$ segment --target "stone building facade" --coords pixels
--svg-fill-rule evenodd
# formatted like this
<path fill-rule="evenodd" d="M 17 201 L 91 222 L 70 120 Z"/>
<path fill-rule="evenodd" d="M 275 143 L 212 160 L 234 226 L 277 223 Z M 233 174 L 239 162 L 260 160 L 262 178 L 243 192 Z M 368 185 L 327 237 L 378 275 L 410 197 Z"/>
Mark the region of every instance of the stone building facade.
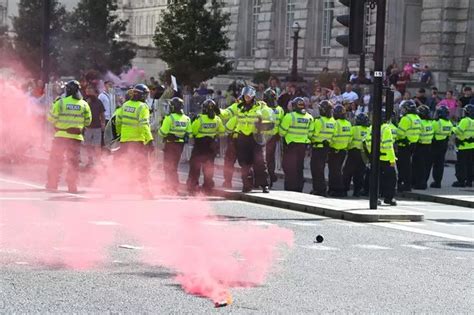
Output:
<path fill-rule="evenodd" d="M 227 57 L 234 62 L 234 72 L 227 77 L 251 77 L 256 71 L 269 71 L 282 77 L 287 76 L 291 71 L 293 43 L 291 27 L 295 21 L 300 25 L 298 48 L 298 73 L 308 79 L 312 78 L 326 66 L 332 71 L 342 71 L 347 66 L 352 70 L 358 69 L 359 56 L 347 55 L 347 50 L 338 44 L 334 38 L 346 32 L 346 28 L 336 21 L 337 16 L 347 13 L 347 9 L 337 0 L 221 0 L 224 4 L 224 10 L 230 13 L 230 23 L 226 30 L 230 41 L 230 49 L 226 53 Z M 395 61 L 400 64 L 417 57 L 422 65 L 428 64 L 434 73 L 435 79 L 442 89 L 449 84 L 467 83 L 472 82 L 474 75 L 474 0 L 387 0 L 385 63 Z M 155 73 L 163 70 L 167 66 L 154 58 L 152 38 L 156 24 L 170 0 L 119 0 L 119 16 L 130 21 L 127 32 L 131 39 L 142 47 L 139 52 L 135 64 L 144 68 L 150 73 Z M 375 19 L 376 9 L 367 8 L 366 21 L 367 27 L 365 40 L 367 52 L 366 70 L 370 70 L 373 65 L 372 59 L 375 41 Z"/>

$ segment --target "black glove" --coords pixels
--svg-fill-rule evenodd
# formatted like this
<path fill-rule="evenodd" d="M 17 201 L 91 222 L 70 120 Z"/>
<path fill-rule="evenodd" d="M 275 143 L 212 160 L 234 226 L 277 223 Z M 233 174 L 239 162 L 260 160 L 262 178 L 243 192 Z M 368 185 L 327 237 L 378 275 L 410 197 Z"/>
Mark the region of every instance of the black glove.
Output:
<path fill-rule="evenodd" d="M 170 134 L 168 135 L 163 139 L 167 142 L 176 142 L 180 139 L 173 134 Z"/>

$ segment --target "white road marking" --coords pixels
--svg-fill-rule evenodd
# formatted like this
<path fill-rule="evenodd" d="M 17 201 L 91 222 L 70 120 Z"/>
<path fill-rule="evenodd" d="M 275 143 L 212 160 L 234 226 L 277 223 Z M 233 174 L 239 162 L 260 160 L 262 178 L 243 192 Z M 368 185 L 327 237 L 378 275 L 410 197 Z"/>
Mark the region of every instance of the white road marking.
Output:
<path fill-rule="evenodd" d="M 262 221 L 250 221 L 249 224 L 257 226 L 270 226 L 274 225 L 274 224 Z"/>
<path fill-rule="evenodd" d="M 145 247 L 140 246 L 136 246 L 125 244 L 121 245 L 118 245 L 119 248 L 130 249 L 137 250 L 141 250 Z"/>
<path fill-rule="evenodd" d="M 383 250 L 389 250 L 393 248 L 383 246 L 368 244 L 355 244 L 357 245 L 353 245 L 353 247 L 356 247 L 364 249 L 368 249 Z"/>
<path fill-rule="evenodd" d="M 460 257 L 459 256 L 455 257 L 455 259 L 462 260 L 466 260 L 468 259 L 464 257 Z"/>
<path fill-rule="evenodd" d="M 341 250 L 338 248 L 321 245 L 316 245 L 316 244 L 314 245 L 300 245 L 298 246 L 304 248 L 308 249 L 312 249 L 317 250 L 326 251 L 337 250 L 335 251 Z"/>
<path fill-rule="evenodd" d="M 410 248 L 421 250 L 431 249 L 431 248 L 423 246 L 411 244 L 404 244 L 400 246 Z"/>
<path fill-rule="evenodd" d="M 371 223 L 369 224 L 388 228 L 401 230 L 409 232 L 422 234 L 434 236 L 444 238 L 461 241 L 470 242 L 474 242 L 474 238 L 467 237 L 456 235 L 426 230 L 402 225 L 393 223 Z"/>
<path fill-rule="evenodd" d="M 319 225 L 317 223 L 305 222 L 287 222 L 290 224 L 300 226 L 315 226 Z"/>
<path fill-rule="evenodd" d="M 360 223 L 352 222 L 336 221 L 334 221 L 336 224 L 344 226 L 357 227 L 363 227 L 367 225 L 365 225 Z"/>
<path fill-rule="evenodd" d="M 0 181 L 8 183 L 22 185 L 35 188 L 44 189 L 44 186 L 39 185 L 26 182 L 15 181 L 13 180 L 2 178 L 0 178 Z M 66 192 L 58 191 L 58 193 L 61 193 L 80 198 L 88 198 L 86 197 L 78 194 L 74 194 Z"/>
<path fill-rule="evenodd" d="M 119 223 L 111 221 L 91 221 L 88 223 L 101 226 L 116 226 L 120 225 Z"/>
<path fill-rule="evenodd" d="M 15 262 L 15 264 L 20 265 L 29 265 L 29 263 L 27 262 L 21 261 L 17 261 L 19 262 Z"/>

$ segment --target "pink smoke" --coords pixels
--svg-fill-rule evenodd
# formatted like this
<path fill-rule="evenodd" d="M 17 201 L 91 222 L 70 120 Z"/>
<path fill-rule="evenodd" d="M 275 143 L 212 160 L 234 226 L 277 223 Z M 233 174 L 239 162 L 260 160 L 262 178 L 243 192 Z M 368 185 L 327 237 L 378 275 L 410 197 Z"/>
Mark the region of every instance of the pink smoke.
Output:
<path fill-rule="evenodd" d="M 111 81 L 115 84 L 113 85 L 119 86 L 125 88 L 136 84 L 144 81 L 145 79 L 145 71 L 136 67 L 133 67 L 127 71 L 117 75 L 109 71 L 105 74 L 105 79 Z"/>
<path fill-rule="evenodd" d="M 159 191 L 163 186 L 159 172 L 150 179 L 157 200 L 138 202 L 136 194 L 140 192 L 136 165 L 142 163 L 132 151 L 132 163 L 125 163 L 113 156 L 106 156 L 92 174 L 82 173 L 80 186 L 92 190 L 93 199 L 83 198 L 78 202 L 53 201 L 38 203 L 30 201 L 2 201 L 0 208 L 0 265 L 9 263 L 19 255 L 29 263 L 60 266 L 76 270 L 86 270 L 104 265 L 109 261 L 108 250 L 111 246 L 117 246 L 116 235 L 125 235 L 144 249 L 137 251 L 143 262 L 156 266 L 163 266 L 175 272 L 177 281 L 185 292 L 206 297 L 215 302 L 229 299 L 230 289 L 237 286 L 247 287 L 262 284 L 271 271 L 281 245 L 292 246 L 293 232 L 273 225 L 263 226 L 247 221 L 223 221 L 216 217 L 208 203 L 198 199 L 178 200 L 160 199 Z M 45 111 L 42 115 L 28 114 L 28 106 L 34 106 L 29 97 L 17 85 L 4 81 L 0 81 L 0 112 L 0 156 L 14 157 L 19 169 L 34 170 L 37 174 L 11 170 L 18 179 L 35 177 L 44 179 L 45 170 L 42 166 L 31 167 L 31 160 L 24 157 L 39 148 L 41 143 L 51 141 L 52 134 L 45 131 Z M 1 164 L 11 163 L 10 159 L 0 159 Z M 147 157 L 153 162 L 157 158 Z"/>

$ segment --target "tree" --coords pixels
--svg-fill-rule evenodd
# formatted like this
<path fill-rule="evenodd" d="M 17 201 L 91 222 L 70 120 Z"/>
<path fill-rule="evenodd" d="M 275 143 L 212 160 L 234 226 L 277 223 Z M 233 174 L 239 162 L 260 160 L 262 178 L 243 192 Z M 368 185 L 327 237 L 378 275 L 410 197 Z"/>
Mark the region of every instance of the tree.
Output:
<path fill-rule="evenodd" d="M 227 73 L 232 69 L 231 62 L 228 62 L 222 52 L 229 49 L 228 42 L 224 29 L 229 22 L 230 14 L 223 13 L 221 1 L 211 0 L 208 6 L 206 0 L 176 0 L 169 5 L 167 10 L 163 13 L 161 22 L 158 23 L 154 37 L 154 42 L 159 50 L 159 57 L 167 63 L 172 73 L 185 85 L 197 86 L 201 82 L 218 75 Z"/>
<path fill-rule="evenodd" d="M 38 77 L 41 69 L 41 62 L 42 58 L 41 49 L 42 34 L 43 0 L 20 0 L 18 16 L 13 18 L 13 28 L 16 35 L 14 40 L 15 46 L 15 53 L 26 69 L 34 76 Z M 63 34 L 64 26 L 67 16 L 64 6 L 59 4 L 58 0 L 51 0 L 51 10 L 50 14 L 51 18 L 50 31 L 50 67 L 54 70 L 58 68 L 58 59 L 61 48 L 60 44 Z"/>
<path fill-rule="evenodd" d="M 126 40 L 125 32 L 128 21 L 121 20 L 113 13 L 117 8 L 117 0 L 81 0 L 71 15 L 67 28 L 68 35 L 62 62 L 68 67 L 63 70 L 71 74 L 76 74 L 83 70 L 92 69 L 96 69 L 102 72 L 109 70 L 116 73 L 121 73 L 123 66 L 131 66 L 131 61 L 135 56 L 135 45 Z"/>

